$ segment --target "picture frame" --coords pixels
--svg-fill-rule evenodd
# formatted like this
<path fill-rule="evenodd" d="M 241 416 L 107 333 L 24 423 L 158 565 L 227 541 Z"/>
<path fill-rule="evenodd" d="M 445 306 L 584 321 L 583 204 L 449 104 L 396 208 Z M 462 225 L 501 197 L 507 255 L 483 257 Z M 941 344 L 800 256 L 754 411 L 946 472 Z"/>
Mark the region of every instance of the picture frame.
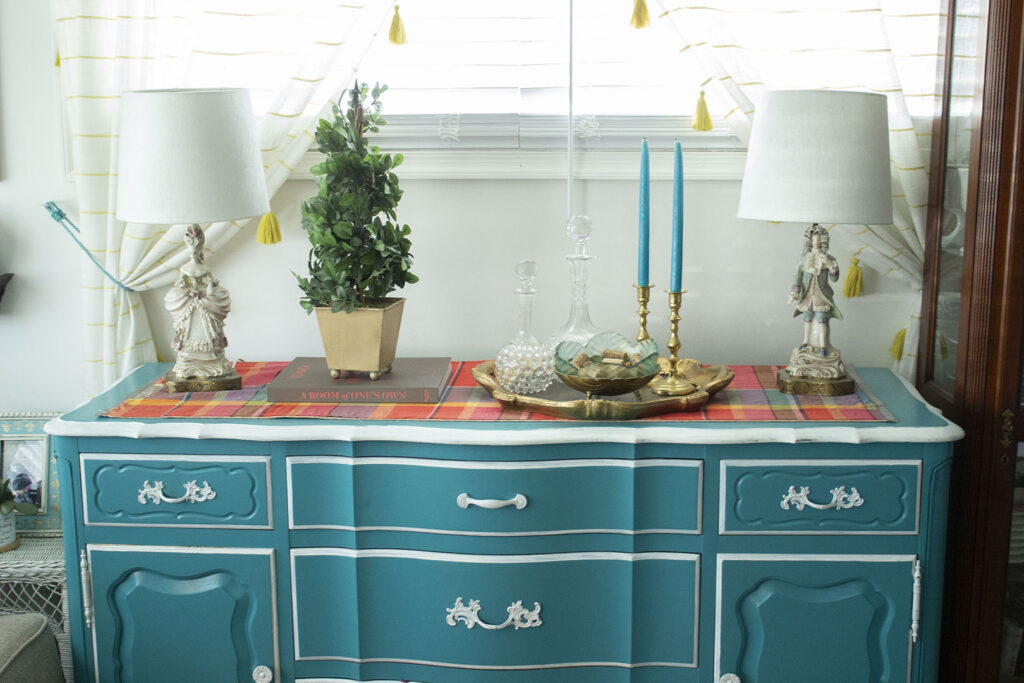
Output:
<path fill-rule="evenodd" d="M 35 504 L 40 509 L 36 515 L 16 515 L 16 526 L 19 531 L 59 534 L 61 529 L 61 520 L 59 498 L 59 485 L 56 475 L 56 461 L 49 436 L 44 431 L 43 427 L 47 421 L 61 414 L 57 412 L 26 412 L 22 413 L 0 412 L 0 480 L 9 479 L 17 501 Z"/>

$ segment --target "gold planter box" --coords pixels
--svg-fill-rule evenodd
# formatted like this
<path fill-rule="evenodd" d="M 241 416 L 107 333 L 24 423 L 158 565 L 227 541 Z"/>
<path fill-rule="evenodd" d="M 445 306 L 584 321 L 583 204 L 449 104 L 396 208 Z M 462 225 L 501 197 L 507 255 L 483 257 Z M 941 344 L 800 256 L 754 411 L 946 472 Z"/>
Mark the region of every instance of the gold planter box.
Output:
<path fill-rule="evenodd" d="M 378 373 L 389 369 L 394 360 L 405 298 L 388 298 L 388 306 L 381 308 L 357 308 L 350 313 L 342 311 L 333 314 L 328 306 L 315 308 L 328 368 L 333 371 L 360 371 Z"/>

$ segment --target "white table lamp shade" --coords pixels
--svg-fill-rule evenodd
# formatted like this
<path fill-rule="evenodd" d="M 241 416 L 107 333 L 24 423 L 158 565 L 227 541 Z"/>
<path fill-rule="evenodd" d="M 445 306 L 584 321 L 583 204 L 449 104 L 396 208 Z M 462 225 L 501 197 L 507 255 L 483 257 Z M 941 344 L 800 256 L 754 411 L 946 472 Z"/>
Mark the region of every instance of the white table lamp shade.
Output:
<path fill-rule="evenodd" d="M 892 222 L 892 205 L 888 135 L 887 98 L 879 94 L 831 91 L 771 91 L 765 93 L 754 117 L 738 211 L 739 218 L 802 223 L 888 224 Z"/>
<path fill-rule="evenodd" d="M 204 223 L 254 217 L 269 212 L 269 207 L 261 158 L 256 139 L 252 109 L 248 92 L 239 89 L 129 91 L 122 94 L 118 170 L 117 217 L 123 221 L 156 224 Z"/>

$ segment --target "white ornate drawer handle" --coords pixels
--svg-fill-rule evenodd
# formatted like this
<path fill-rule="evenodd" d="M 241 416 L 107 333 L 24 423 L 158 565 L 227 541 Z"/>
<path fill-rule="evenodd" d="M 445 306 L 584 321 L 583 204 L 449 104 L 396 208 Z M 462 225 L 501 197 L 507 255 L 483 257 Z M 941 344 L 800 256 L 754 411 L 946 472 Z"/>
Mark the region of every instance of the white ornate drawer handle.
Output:
<path fill-rule="evenodd" d="M 810 488 L 803 485 L 798 492 L 794 486 L 790 486 L 787 494 L 783 496 L 781 503 L 782 509 L 789 510 L 792 504 L 798 511 L 808 507 L 819 510 L 838 509 L 848 509 L 863 505 L 864 501 L 855 487 L 851 487 L 851 492 L 847 493 L 844 485 L 830 490 L 833 499 L 827 504 L 818 504 L 809 500 Z"/>
<path fill-rule="evenodd" d="M 458 496 L 456 501 L 459 507 L 463 508 L 467 508 L 472 505 L 488 509 L 497 509 L 510 506 L 514 506 L 518 509 L 522 509 L 526 507 L 528 503 L 527 497 L 522 494 L 518 494 L 512 498 L 507 500 L 495 499 L 475 499 L 470 497 L 468 493 L 462 493 Z"/>
<path fill-rule="evenodd" d="M 264 665 L 260 665 L 255 668 L 252 673 L 252 678 L 255 683 L 271 683 L 273 678 L 273 674 L 270 668 Z"/>
<path fill-rule="evenodd" d="M 158 506 L 161 502 L 173 504 L 185 502 L 192 503 L 199 503 L 214 499 L 217 494 L 205 480 L 201 488 L 195 480 L 184 483 L 185 493 L 182 497 L 174 499 L 166 497 L 163 492 L 163 483 L 159 481 L 152 485 L 147 479 L 139 490 L 138 501 L 142 504 L 146 504 L 148 499 Z"/>
<path fill-rule="evenodd" d="M 464 605 L 460 596 L 456 601 L 453 608 L 447 608 L 446 622 L 451 626 L 456 626 L 458 621 L 464 622 L 468 629 L 472 629 L 476 624 L 487 630 L 500 630 L 512 625 L 515 630 L 540 626 L 542 622 L 539 615 L 541 610 L 540 604 L 535 602 L 533 610 L 528 610 L 522 606 L 522 601 L 516 601 L 507 608 L 508 616 L 505 622 L 499 625 L 488 624 L 480 620 L 478 614 L 481 608 L 479 600 L 470 600 L 468 606 Z"/>

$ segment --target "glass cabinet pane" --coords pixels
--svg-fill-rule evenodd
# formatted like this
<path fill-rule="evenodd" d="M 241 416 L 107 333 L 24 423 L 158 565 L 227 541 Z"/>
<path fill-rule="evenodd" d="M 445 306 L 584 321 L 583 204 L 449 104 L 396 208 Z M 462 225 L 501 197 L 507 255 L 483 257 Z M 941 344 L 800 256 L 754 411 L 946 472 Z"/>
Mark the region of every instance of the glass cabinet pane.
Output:
<path fill-rule="evenodd" d="M 977 118 L 980 99 L 975 96 L 980 77 L 978 58 L 982 47 L 979 43 L 979 0 L 961 0 L 955 3 L 955 16 L 950 19 L 953 52 L 949 76 L 950 91 L 947 145 L 941 225 L 941 239 L 934 335 L 933 381 L 952 395 L 956 379 L 956 366 L 963 268 L 964 231 L 970 173 L 970 156 L 973 121 Z"/>

